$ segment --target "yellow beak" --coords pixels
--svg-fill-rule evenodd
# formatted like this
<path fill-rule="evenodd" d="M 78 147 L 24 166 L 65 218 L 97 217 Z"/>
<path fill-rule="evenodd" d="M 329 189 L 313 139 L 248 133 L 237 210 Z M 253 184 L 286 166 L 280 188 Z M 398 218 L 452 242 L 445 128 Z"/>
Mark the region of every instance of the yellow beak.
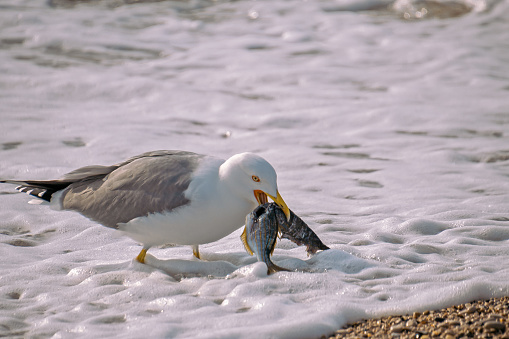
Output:
<path fill-rule="evenodd" d="M 287 221 L 290 221 L 290 211 L 288 207 L 285 202 L 277 190 L 277 197 L 272 196 L 268 194 L 267 194 L 276 204 L 280 206 L 284 213 L 287 219 Z"/>

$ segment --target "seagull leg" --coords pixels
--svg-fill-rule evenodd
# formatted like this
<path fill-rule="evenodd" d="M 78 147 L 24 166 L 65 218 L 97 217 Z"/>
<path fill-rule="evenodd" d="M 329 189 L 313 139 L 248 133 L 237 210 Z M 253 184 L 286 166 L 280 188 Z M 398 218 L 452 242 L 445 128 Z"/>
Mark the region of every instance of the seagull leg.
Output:
<path fill-rule="evenodd" d="M 193 253 L 193 254 L 196 258 L 201 259 L 200 256 L 199 249 L 199 245 L 192 245 Z"/>
<path fill-rule="evenodd" d="M 145 263 L 145 257 L 148 250 L 149 249 L 144 247 L 136 258 L 137 261 L 141 263 Z"/>

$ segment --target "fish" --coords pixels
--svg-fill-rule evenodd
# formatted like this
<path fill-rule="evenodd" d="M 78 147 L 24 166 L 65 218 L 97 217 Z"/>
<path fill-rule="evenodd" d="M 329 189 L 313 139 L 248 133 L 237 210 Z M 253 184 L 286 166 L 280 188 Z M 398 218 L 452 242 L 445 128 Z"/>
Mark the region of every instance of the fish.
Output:
<path fill-rule="evenodd" d="M 329 249 L 309 227 L 303 220 L 290 210 L 290 218 L 288 219 L 282 209 L 276 203 L 265 203 L 255 208 L 246 218 L 246 225 L 241 237 L 241 239 L 247 252 L 251 255 L 256 254 L 258 261 L 264 262 L 268 268 L 268 274 L 274 273 L 280 271 L 289 271 L 289 270 L 278 266 L 273 263 L 270 258 L 273 252 L 277 242 L 277 236 L 288 239 L 298 245 L 306 245 L 307 255 L 314 254 L 319 250 L 325 250 Z"/>
<path fill-rule="evenodd" d="M 257 207 L 250 213 L 246 217 L 246 222 L 244 230 L 241 236 L 241 239 L 247 252 L 251 255 L 256 254 L 257 260 L 266 264 L 268 269 L 267 272 L 268 275 L 280 271 L 289 271 L 288 269 L 278 266 L 272 262 L 270 257 L 274 250 L 277 241 L 278 229 L 278 219 L 276 215 L 276 209 L 272 203 L 265 203 Z"/>
<path fill-rule="evenodd" d="M 282 209 L 274 203 L 270 203 L 275 205 L 276 215 L 278 225 L 281 238 L 285 238 L 297 244 L 298 246 L 305 245 L 308 255 L 314 254 L 319 250 L 328 250 L 330 248 L 324 244 L 312 229 L 299 217 L 292 211 L 290 209 L 290 217 L 288 221 Z"/>

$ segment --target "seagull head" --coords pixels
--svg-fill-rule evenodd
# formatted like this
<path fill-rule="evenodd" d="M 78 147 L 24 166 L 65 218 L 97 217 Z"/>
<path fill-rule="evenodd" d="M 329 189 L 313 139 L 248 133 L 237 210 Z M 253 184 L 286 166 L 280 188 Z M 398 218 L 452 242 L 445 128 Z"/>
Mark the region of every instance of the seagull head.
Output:
<path fill-rule="evenodd" d="M 260 205 L 268 202 L 268 197 L 272 199 L 275 203 L 281 207 L 288 220 L 290 219 L 290 210 L 279 193 L 277 186 L 277 175 L 273 167 L 266 160 L 259 156 L 252 153 L 241 153 L 230 157 L 221 167 L 225 170 L 226 174 L 235 186 L 235 190 L 244 197 L 256 205 Z"/>

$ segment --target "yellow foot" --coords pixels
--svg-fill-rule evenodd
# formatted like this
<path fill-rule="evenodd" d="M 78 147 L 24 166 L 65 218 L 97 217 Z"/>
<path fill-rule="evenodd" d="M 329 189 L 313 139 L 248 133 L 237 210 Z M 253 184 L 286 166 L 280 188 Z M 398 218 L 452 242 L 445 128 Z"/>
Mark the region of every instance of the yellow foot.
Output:
<path fill-rule="evenodd" d="M 193 254 L 196 258 L 201 259 L 199 251 L 199 245 L 194 245 L 192 246 L 193 252 Z"/>
<path fill-rule="evenodd" d="M 139 254 L 136 258 L 137 261 L 141 263 L 145 263 L 145 257 L 148 249 L 143 248 Z"/>

